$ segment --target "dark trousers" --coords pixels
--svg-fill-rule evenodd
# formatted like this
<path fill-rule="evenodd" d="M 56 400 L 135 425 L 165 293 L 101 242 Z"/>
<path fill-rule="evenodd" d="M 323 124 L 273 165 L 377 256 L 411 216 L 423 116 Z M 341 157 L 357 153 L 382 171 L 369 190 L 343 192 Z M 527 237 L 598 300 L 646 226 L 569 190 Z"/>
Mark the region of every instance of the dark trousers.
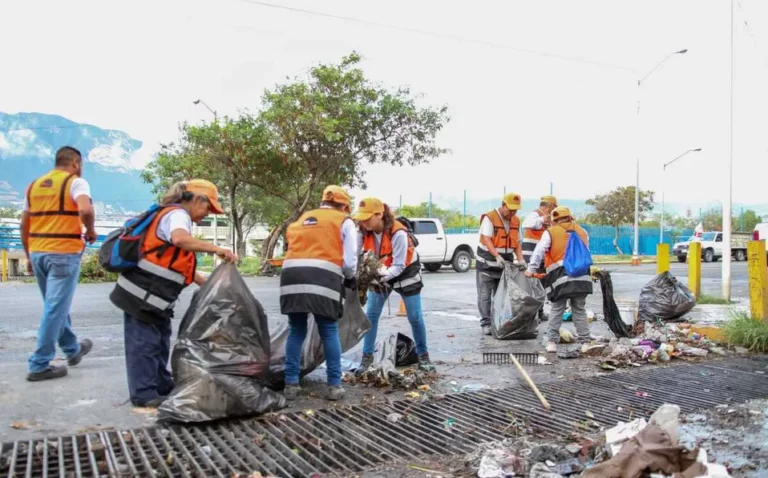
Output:
<path fill-rule="evenodd" d="M 480 318 L 481 326 L 490 326 L 492 319 L 492 301 L 500 282 L 500 277 L 496 277 L 483 272 L 477 271 L 476 274 L 476 280 L 478 299 L 478 310 L 480 314 Z"/>
<path fill-rule="evenodd" d="M 126 366 L 130 400 L 134 405 L 141 406 L 158 397 L 167 395 L 173 390 L 173 383 L 172 376 L 167 367 L 170 353 L 171 320 L 156 324 L 150 324 L 124 312 L 124 331 Z"/>

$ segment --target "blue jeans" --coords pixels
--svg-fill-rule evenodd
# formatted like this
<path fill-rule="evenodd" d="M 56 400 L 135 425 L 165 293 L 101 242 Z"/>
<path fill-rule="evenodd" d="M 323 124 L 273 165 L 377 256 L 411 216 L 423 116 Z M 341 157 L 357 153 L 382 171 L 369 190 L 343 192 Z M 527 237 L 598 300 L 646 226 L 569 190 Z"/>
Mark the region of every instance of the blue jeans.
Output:
<path fill-rule="evenodd" d="M 292 313 L 288 314 L 289 322 L 289 333 L 286 345 L 285 370 L 285 385 L 299 385 L 301 364 L 300 363 L 302 348 L 307 332 L 308 313 Z M 341 386 L 341 346 L 338 327 L 338 321 L 315 315 L 314 317 L 323 346 L 326 361 L 327 373 L 327 381 L 329 386 Z"/>
<path fill-rule="evenodd" d="M 423 317 L 420 294 L 417 294 L 402 298 L 405 305 L 407 318 L 410 323 L 416 348 L 417 354 L 421 355 L 428 352 L 426 328 Z M 368 291 L 367 296 L 367 303 L 366 314 L 372 325 L 364 338 L 363 352 L 367 354 L 371 354 L 375 352 L 375 346 L 379 321 L 383 308 L 388 296 L 384 294 Z"/>
<path fill-rule="evenodd" d="M 50 366 L 50 361 L 54 359 L 57 344 L 69 359 L 75 356 L 80 352 L 80 345 L 71 328 L 71 322 L 70 311 L 76 287 L 79 281 L 79 276 L 82 254 L 32 253 L 30 257 L 36 279 L 42 295 L 44 303 L 43 312 L 37 336 L 37 348 L 28 361 L 29 373 L 36 373 L 46 371 Z"/>
<path fill-rule="evenodd" d="M 155 324 L 150 324 L 141 320 L 130 314 L 124 312 L 124 333 L 126 368 L 130 398 L 134 405 L 141 406 L 156 398 L 170 394 L 173 388 L 173 380 L 168 368 L 168 362 L 170 354 L 171 321 L 169 320 Z"/>

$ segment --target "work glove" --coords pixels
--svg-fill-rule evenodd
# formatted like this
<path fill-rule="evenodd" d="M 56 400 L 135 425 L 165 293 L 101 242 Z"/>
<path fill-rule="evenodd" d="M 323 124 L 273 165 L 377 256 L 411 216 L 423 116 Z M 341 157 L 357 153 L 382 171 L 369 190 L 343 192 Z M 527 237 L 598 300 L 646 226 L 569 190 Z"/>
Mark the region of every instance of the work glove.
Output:
<path fill-rule="evenodd" d="M 527 265 L 525 262 L 521 262 L 516 265 L 516 266 L 519 271 L 521 271 L 525 272 L 527 269 Z"/>
<path fill-rule="evenodd" d="M 500 255 L 499 254 L 496 258 L 497 263 L 503 268 L 505 265 L 507 261 Z"/>
<path fill-rule="evenodd" d="M 343 282 L 344 287 L 348 289 L 356 290 L 358 286 L 356 277 L 353 276 L 352 278 L 345 278 Z"/>
<path fill-rule="evenodd" d="M 389 269 L 385 266 L 381 266 L 377 271 L 378 275 L 381 277 L 387 276 L 386 275 Z"/>

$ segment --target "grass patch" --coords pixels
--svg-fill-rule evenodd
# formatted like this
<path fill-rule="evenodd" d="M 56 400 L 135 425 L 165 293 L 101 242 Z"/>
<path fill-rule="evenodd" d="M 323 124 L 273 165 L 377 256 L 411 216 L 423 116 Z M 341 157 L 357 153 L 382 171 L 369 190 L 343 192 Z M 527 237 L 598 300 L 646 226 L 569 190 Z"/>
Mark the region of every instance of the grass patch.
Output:
<path fill-rule="evenodd" d="M 718 297 L 707 295 L 701 295 L 701 297 L 697 300 L 697 304 L 702 304 L 704 305 L 708 304 L 719 305 L 729 305 L 733 303 L 733 302 L 720 297 Z"/>
<path fill-rule="evenodd" d="M 93 252 L 86 252 L 82 258 L 79 282 L 82 283 L 93 283 L 114 282 L 117 280 L 118 274 L 109 272 L 102 268 L 99 262 L 97 253 Z"/>
<path fill-rule="evenodd" d="M 259 257 L 243 257 L 238 265 L 238 271 L 245 276 L 254 276 L 258 274 L 260 268 L 261 262 Z M 200 272 L 212 272 L 214 268 L 213 256 L 207 255 L 199 255 L 197 261 L 197 270 Z"/>
<path fill-rule="evenodd" d="M 735 312 L 731 320 L 721 327 L 727 340 L 730 344 L 744 347 L 753 352 L 764 353 L 768 350 L 768 321 L 756 320 L 744 312 Z"/>

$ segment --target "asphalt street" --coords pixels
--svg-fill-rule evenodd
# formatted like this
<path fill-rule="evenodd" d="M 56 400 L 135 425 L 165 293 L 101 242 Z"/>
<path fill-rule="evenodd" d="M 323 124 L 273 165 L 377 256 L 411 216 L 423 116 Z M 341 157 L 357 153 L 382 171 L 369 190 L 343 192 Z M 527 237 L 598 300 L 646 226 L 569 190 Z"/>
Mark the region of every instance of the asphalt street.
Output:
<path fill-rule="evenodd" d="M 0 442 L 76 431 L 101 426 L 130 427 L 150 424 L 152 417 L 127 405 L 122 315 L 108 300 L 113 284 L 86 284 L 78 287 L 72 310 L 72 322 L 79 337 L 93 339 L 94 348 L 90 355 L 64 379 L 32 384 L 25 381 L 26 359 L 34 349 L 42 302 L 35 284 L 0 283 L 0 417 L 25 424 L 19 429 L 0 422 Z M 524 341 L 499 341 L 480 334 L 476 303 L 475 272 L 460 274 L 446 267 L 438 273 L 424 273 L 423 307 L 432 359 L 438 362 L 442 381 L 434 386 L 449 394 L 464 385 L 508 386 L 519 380 L 512 370 L 482 365 L 482 351 L 541 351 L 546 322 L 540 326 L 539 339 Z M 655 265 L 603 265 L 612 271 L 616 300 L 637 300 L 640 290 L 655 274 Z M 272 330 L 287 320 L 279 314 L 278 278 L 246 278 L 251 291 L 264 307 Z M 595 366 L 572 360 L 530 371 L 536 381 L 552 380 L 580 372 L 593 373 Z M 407 321 L 396 315 L 400 298 L 395 295 L 390 300 L 390 308 L 385 307 L 379 329 L 379 337 L 384 338 L 396 331 L 411 333 Z M 720 264 L 703 264 L 702 290 L 705 294 L 720 295 Z M 745 263 L 735 263 L 733 270 L 733 298 L 746 297 L 748 288 Z M 190 290 L 184 293 L 177 307 L 173 327 L 177 328 L 192 295 Z M 588 308 L 598 313 L 602 312 L 600 288 L 596 285 L 588 301 Z M 364 400 L 370 391 L 364 388 L 350 387 L 350 400 Z M 683 282 L 687 281 L 686 265 L 672 264 L 672 272 Z M 598 320 L 591 325 L 594 334 L 609 334 L 604 322 Z M 324 403 L 295 405 L 316 408 Z M 324 372 L 320 370 L 314 373 L 322 381 Z"/>

